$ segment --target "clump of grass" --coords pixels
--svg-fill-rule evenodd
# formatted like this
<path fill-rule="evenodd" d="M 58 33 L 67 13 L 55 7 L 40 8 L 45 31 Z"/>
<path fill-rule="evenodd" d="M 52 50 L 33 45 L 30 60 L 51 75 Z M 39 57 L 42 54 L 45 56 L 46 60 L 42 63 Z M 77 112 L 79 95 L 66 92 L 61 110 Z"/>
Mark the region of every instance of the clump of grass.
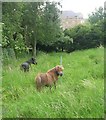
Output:
<path fill-rule="evenodd" d="M 3 72 L 2 93 L 3 107 L 2 112 L 3 118 L 14 118 L 18 117 L 27 118 L 103 118 L 104 116 L 104 87 L 103 82 L 104 84 L 103 55 L 103 48 L 96 48 L 98 49 L 94 49 L 82 51 L 77 51 L 69 54 L 65 53 L 51 53 L 47 54 L 43 53 L 39 53 L 37 57 L 38 65 L 32 65 L 29 72 L 27 73 L 22 72 L 19 68 L 20 64 L 24 61 L 26 61 L 26 58 L 22 58 L 9 63 L 9 65 L 7 65 L 3 66 Z M 38 72 L 45 72 L 53 67 L 58 64 L 60 64 L 60 56 L 64 57 L 63 58 L 64 74 L 62 78 L 61 76 L 57 82 L 57 90 L 53 86 L 52 89 L 52 94 L 49 89 L 50 88 L 44 88 L 40 93 L 36 91 L 34 79 Z M 94 64 L 96 59 L 98 59 L 98 64 Z"/>

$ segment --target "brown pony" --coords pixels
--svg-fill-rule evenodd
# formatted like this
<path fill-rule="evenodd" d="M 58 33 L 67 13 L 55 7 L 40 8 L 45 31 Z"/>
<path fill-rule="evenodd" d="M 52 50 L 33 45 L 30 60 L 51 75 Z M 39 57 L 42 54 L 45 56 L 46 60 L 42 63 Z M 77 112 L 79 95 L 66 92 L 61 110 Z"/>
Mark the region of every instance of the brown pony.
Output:
<path fill-rule="evenodd" d="M 43 86 L 47 86 L 50 87 L 50 91 L 53 83 L 56 89 L 56 81 L 58 80 L 58 76 L 62 76 L 63 74 L 63 70 L 65 69 L 61 66 L 57 65 L 57 66 L 53 68 L 50 70 L 49 70 L 45 73 L 41 73 L 37 75 L 35 79 L 36 83 L 36 87 L 39 92 Z"/>

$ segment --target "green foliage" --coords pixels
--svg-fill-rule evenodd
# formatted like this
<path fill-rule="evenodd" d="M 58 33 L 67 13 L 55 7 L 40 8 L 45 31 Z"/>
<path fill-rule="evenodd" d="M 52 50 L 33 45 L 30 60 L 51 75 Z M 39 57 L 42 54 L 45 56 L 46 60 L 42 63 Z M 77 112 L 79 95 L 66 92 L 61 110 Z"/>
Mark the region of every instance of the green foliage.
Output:
<path fill-rule="evenodd" d="M 34 48 L 34 44 L 37 39 L 38 35 L 36 34 L 39 32 L 37 32 L 39 28 L 38 25 L 39 25 L 41 21 L 40 19 L 41 15 L 40 14 L 41 10 L 40 6 L 44 3 L 38 2 L 33 2 L 35 3 L 31 2 L 32 3 L 27 2 L 26 4 L 25 2 L 23 9 L 22 24 L 24 30 L 23 33 L 26 44 L 28 46 L 32 45 L 32 48 Z"/>
<path fill-rule="evenodd" d="M 104 24 L 105 20 L 103 20 L 104 17 L 103 8 L 96 9 L 89 17 L 88 21 L 90 22 L 83 25 L 79 25 L 73 28 L 67 30 L 67 29 L 63 31 L 60 26 L 60 19 L 59 14 L 60 16 L 61 12 L 58 7 L 61 7 L 60 3 L 52 2 L 28 2 L 24 3 L 12 2 L 11 3 L 7 2 L 3 4 L 3 30 L 2 39 L 3 37 L 2 43 L 2 47 L 5 48 L 10 48 L 14 49 L 15 54 L 17 57 L 19 53 L 25 52 L 32 53 L 32 55 L 36 56 L 36 47 L 38 51 L 41 50 L 49 52 L 54 51 L 64 51 L 71 52 L 75 50 L 79 50 L 84 49 L 99 47 L 100 45 L 104 45 Z M 15 41 L 13 38 L 13 34 L 17 31 L 17 35 Z"/>
<path fill-rule="evenodd" d="M 96 29 L 94 30 L 95 32 L 95 33 L 99 40 L 97 40 L 97 43 L 101 43 L 99 44 L 104 45 L 104 37 L 105 33 L 104 35 L 105 29 L 104 30 L 105 26 L 104 28 L 105 22 L 105 16 L 104 9 L 101 7 L 97 8 L 99 9 L 95 9 L 94 13 L 93 11 L 92 14 L 89 15 L 89 19 L 88 20 L 91 24 L 93 29 Z"/>
<path fill-rule="evenodd" d="M 84 23 L 86 24 L 76 26 L 76 27 L 69 29 L 64 30 L 65 37 L 66 36 L 68 36 L 73 39 L 73 43 L 69 43 L 69 47 L 65 48 L 67 49 L 65 50 L 70 52 L 75 50 L 86 49 L 91 48 L 98 47 L 102 45 L 104 46 L 104 21 L 103 17 L 104 19 L 104 14 L 103 9 L 101 6 L 100 8 L 95 10 L 95 12 L 94 12 L 90 15 L 89 16 L 88 22 L 89 20 L 89 22 Z M 66 43 L 65 46 L 67 46 Z"/>
<path fill-rule="evenodd" d="M 3 29 L 3 42 L 2 40 L 3 47 L 7 48 L 8 47 L 12 47 L 14 50 L 16 54 L 20 51 L 21 52 L 24 50 L 26 50 L 31 47 L 32 48 L 32 52 L 34 53 L 36 48 L 36 43 L 40 43 L 42 44 L 51 46 L 56 40 L 57 42 L 57 37 L 60 33 L 61 29 L 60 28 L 60 23 L 59 16 L 60 12 L 58 8 L 60 5 L 59 3 L 49 2 L 43 3 L 45 2 L 30 2 L 22 3 L 12 2 L 10 3 L 3 3 L 3 24 L 4 22 Z M 13 37 L 14 32 L 17 32 L 17 35 L 20 34 L 22 35 L 22 39 L 16 39 L 14 42 Z"/>
<path fill-rule="evenodd" d="M 60 27 L 59 13 L 60 13 L 59 9 L 57 7 L 57 3 L 51 2 L 53 3 L 49 2 L 46 2 L 46 5 L 44 10 L 43 21 L 43 29 L 44 37 L 42 42 L 41 40 L 42 43 L 47 45 L 50 44 L 48 45 L 52 44 L 57 41 L 57 37 L 60 33 L 61 30 Z"/>
<path fill-rule="evenodd" d="M 104 16 L 104 11 L 102 7 L 97 8 L 99 9 L 95 9 L 95 12 L 91 12 L 93 13 L 89 15 L 89 19 L 88 19 L 91 24 L 94 24 L 102 20 L 103 20 Z"/>
<path fill-rule="evenodd" d="M 3 6 L 2 13 L 3 14 L 2 19 L 3 24 L 4 22 L 3 27 L 3 35 L 9 37 L 7 38 L 12 39 L 12 37 L 13 33 L 17 31 L 18 33 L 20 31 L 21 27 L 21 22 L 22 18 L 21 20 L 22 13 L 21 8 L 22 10 L 22 5 L 19 3 L 14 2 L 10 3 L 11 2 L 8 3 L 4 2 L 2 6 Z"/>
<path fill-rule="evenodd" d="M 17 50 L 19 50 L 19 48 L 21 52 L 21 48 L 24 49 L 21 47 L 19 46 L 23 45 L 20 43 L 23 43 L 24 48 L 25 47 L 24 41 L 23 40 L 21 36 L 21 38 L 17 38 L 17 40 L 16 42 L 13 38 L 13 34 L 16 32 L 18 32 L 19 35 L 20 33 L 22 37 L 21 31 L 22 31 L 21 23 L 22 21 L 21 16 L 22 18 L 22 10 L 23 4 L 21 5 L 20 3 L 12 2 L 4 2 L 2 5 L 3 8 L 2 9 L 3 17 L 2 15 L 3 28 L 3 32 L 2 37 L 3 35 L 2 39 L 3 37 L 2 42 L 2 47 L 5 48 L 9 48 L 7 47 L 14 49 L 15 54 L 17 57 Z"/>
<path fill-rule="evenodd" d="M 70 36 L 68 37 L 73 38 L 73 44 L 70 44 L 70 46 L 68 50 L 68 51 L 72 52 L 70 51 L 76 50 L 85 49 L 98 47 L 102 45 L 104 46 L 104 21 L 102 17 L 102 20 L 100 16 L 100 19 L 98 16 L 98 21 L 94 22 L 96 23 L 91 22 L 90 24 L 88 23 L 87 23 L 83 25 L 79 25 L 73 28 L 64 30 L 65 37 L 66 36 Z M 96 20 L 95 16 L 92 15 L 92 18 L 93 16 Z M 91 17 L 90 15 L 89 19 L 90 21 Z M 95 13 L 96 15 L 97 10 Z"/>
<path fill-rule="evenodd" d="M 2 89 L 2 117 L 5 118 L 103 118 L 104 116 L 104 68 L 103 70 L 104 62 L 104 49 L 102 48 L 95 48 L 97 49 L 92 49 L 84 51 L 77 51 L 69 54 L 65 53 L 51 53 L 47 54 L 42 52 L 39 53 L 37 57 L 38 63 L 36 66 L 32 65 L 30 71 L 27 73 L 20 71 L 20 64 L 24 61 L 30 57 L 30 56 L 24 57 L 16 60 L 10 59 L 10 63 L 7 65 L 3 65 L 3 71 L 2 76 L 3 74 Z M 64 74 L 61 78 L 60 76 L 57 82 L 57 90 L 53 87 L 51 93 L 48 87 L 43 89 L 40 93 L 36 91 L 35 84 L 34 80 L 36 75 L 40 72 L 45 72 L 49 69 L 60 63 L 60 58 L 61 54 L 63 58 Z"/>
<path fill-rule="evenodd" d="M 59 50 L 63 51 L 68 49 L 69 47 L 70 49 L 70 44 L 74 43 L 73 42 L 73 39 L 68 36 L 69 35 L 65 36 L 64 35 L 63 33 L 59 38 L 54 44 L 55 48 L 56 46 L 56 51 L 61 51 Z"/>

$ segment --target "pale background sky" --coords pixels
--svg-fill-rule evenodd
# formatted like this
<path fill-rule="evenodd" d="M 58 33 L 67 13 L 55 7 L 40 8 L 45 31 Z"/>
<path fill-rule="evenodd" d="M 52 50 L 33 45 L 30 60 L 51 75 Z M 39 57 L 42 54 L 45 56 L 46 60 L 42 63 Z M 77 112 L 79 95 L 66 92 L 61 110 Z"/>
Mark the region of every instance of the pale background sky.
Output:
<path fill-rule="evenodd" d="M 87 18 L 89 13 L 93 12 L 94 10 L 95 12 L 95 8 L 99 8 L 100 6 L 104 7 L 104 1 L 106 1 L 106 0 L 53 0 L 56 1 L 60 1 L 63 7 L 62 6 L 62 10 L 71 10 L 75 12 L 81 12 L 82 13 L 84 18 Z"/>

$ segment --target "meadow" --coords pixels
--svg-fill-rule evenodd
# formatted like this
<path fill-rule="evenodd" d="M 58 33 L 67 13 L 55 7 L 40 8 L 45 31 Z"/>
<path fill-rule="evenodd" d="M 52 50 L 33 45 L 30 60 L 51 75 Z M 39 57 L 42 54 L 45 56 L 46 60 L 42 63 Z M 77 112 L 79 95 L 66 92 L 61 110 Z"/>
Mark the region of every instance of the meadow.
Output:
<path fill-rule="evenodd" d="M 70 53 L 61 53 L 63 52 L 55 53 L 48 53 L 48 54 L 41 52 L 37 55 L 37 60 L 38 64 L 36 65 L 32 65 L 30 69 L 30 71 L 25 73 L 20 70 L 20 64 L 28 59 L 29 59 L 30 55 L 22 58 L 14 59 L 9 59 L 9 64 L 6 64 L 4 60 L 4 62 L 2 76 L 3 77 L 2 84 L 2 117 L 5 118 L 19 118 L 17 117 L 24 118 L 103 118 L 104 116 L 104 48 L 102 47 L 98 48 L 81 51 L 77 51 Z M 47 87 L 43 88 L 41 92 L 37 92 L 36 88 L 35 87 L 35 76 L 40 72 L 45 72 L 49 69 L 50 69 L 59 64 L 60 64 L 60 59 L 61 55 L 63 59 L 64 73 L 64 75 L 58 79 L 57 84 L 57 88 L 52 87 L 52 92 L 49 91 L 51 90 Z"/>

